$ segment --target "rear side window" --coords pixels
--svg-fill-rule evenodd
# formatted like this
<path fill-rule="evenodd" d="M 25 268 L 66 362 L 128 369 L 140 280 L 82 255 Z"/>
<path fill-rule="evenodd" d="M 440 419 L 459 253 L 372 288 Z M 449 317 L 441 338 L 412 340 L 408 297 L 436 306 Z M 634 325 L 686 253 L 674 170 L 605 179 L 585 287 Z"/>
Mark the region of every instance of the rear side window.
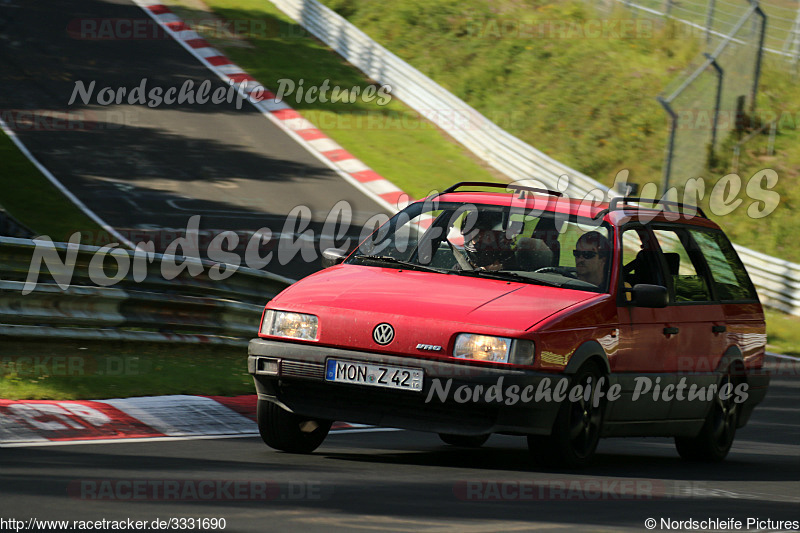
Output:
<path fill-rule="evenodd" d="M 658 248 L 648 232 L 642 227 L 632 227 L 626 229 L 622 234 L 622 280 L 625 287 L 630 288 L 638 284 L 668 285 L 662 275 Z"/>
<path fill-rule="evenodd" d="M 695 241 L 702 252 L 709 266 L 717 295 L 720 300 L 757 300 L 756 292 L 742 263 L 729 241 L 722 233 L 718 232 L 693 229 L 690 230 Z"/>
<path fill-rule="evenodd" d="M 674 301 L 678 303 L 683 302 L 706 302 L 712 300 L 709 283 L 704 271 L 700 254 L 684 229 L 655 229 L 654 233 L 663 252 L 669 274 L 672 280 L 674 293 Z"/>

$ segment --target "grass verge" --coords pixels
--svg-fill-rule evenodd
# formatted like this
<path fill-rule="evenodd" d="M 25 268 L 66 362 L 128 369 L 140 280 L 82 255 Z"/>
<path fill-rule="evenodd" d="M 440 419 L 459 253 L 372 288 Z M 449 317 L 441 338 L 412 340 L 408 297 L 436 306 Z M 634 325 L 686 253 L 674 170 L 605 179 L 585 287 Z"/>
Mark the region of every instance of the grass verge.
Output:
<path fill-rule="evenodd" d="M 5 133 L 0 130 L 0 159 L 3 165 L 3 170 L 0 174 L 0 188 L 3 192 L 0 198 L 0 203 L 11 215 L 40 235 L 48 235 L 57 240 L 65 239 L 80 227 L 96 236 L 101 234 L 101 228 L 58 190 L 25 156 Z"/>
<path fill-rule="evenodd" d="M 460 0 L 374 2 L 370 0 L 321 0 L 368 35 L 486 115 L 498 117 L 503 128 L 556 159 L 610 186 L 618 170 L 630 169 L 630 180 L 640 184 L 651 182 L 660 187 L 667 135 L 667 119 L 655 96 L 684 79 L 686 66 L 696 63 L 703 49 L 702 35 L 692 34 L 685 26 L 634 15 L 622 6 L 610 15 L 596 13 L 590 3 L 558 0 L 537 0 L 532 2 Z M 764 219 L 753 220 L 745 211 L 752 202 L 744 189 L 729 191 L 731 201 L 743 199 L 743 206 L 728 214 L 713 217 L 739 245 L 800 263 L 800 248 L 794 246 L 794 229 L 800 226 L 800 213 L 795 208 L 800 197 L 796 184 L 800 178 L 800 94 L 785 62 L 765 53 L 755 119 L 779 121 L 774 156 L 766 156 L 767 134 L 755 137 L 743 147 L 737 171 L 745 183 L 761 169 L 773 168 L 780 178 L 774 189 L 782 198 L 774 212 Z M 705 174 L 706 198 L 719 180 L 731 172 L 733 139 L 718 150 L 717 163 Z M 683 119 L 679 137 L 688 139 L 686 128 L 700 130 L 700 118 L 709 116 L 709 99 L 696 87 L 697 109 L 688 108 L 697 123 Z M 629 23 L 629 31 L 588 32 L 598 21 Z M 737 83 L 735 78 L 727 77 L 725 83 Z"/>
<path fill-rule="evenodd" d="M 271 90 L 277 91 L 281 80 L 291 80 L 299 87 L 301 79 L 304 87 L 319 86 L 326 82 L 331 87 L 327 103 L 317 99 L 309 104 L 304 97 L 298 100 L 299 90 L 287 95 L 286 103 L 300 112 L 319 128 L 374 170 L 394 183 L 413 197 L 418 198 L 457 182 L 470 180 L 505 181 L 461 146 L 395 98 L 385 105 L 378 105 L 379 98 L 369 102 L 352 94 L 353 103 L 332 102 L 333 95 L 348 91 L 361 93 L 374 83 L 329 48 L 313 38 L 270 3 L 259 0 L 207 0 L 208 4 L 217 16 L 232 22 L 257 20 L 264 29 L 247 33 L 247 44 L 220 36 L 220 32 L 204 31 L 203 27 L 194 26 L 208 41 Z M 198 10 L 196 1 L 178 0 L 168 4 L 182 18 L 190 22 L 209 19 L 207 12 Z"/>
<path fill-rule="evenodd" d="M 252 378 L 247 372 L 246 348 L 155 344 L 116 344 L 66 341 L 56 343 L 43 341 L 5 342 L 0 353 L 0 399 L 47 399 L 60 400 L 93 399 L 178 394 L 233 395 L 254 393 Z"/>
<path fill-rule="evenodd" d="M 768 339 L 767 350 L 782 354 L 800 356 L 800 317 L 797 317 L 773 310 L 766 310 L 767 335 Z"/>

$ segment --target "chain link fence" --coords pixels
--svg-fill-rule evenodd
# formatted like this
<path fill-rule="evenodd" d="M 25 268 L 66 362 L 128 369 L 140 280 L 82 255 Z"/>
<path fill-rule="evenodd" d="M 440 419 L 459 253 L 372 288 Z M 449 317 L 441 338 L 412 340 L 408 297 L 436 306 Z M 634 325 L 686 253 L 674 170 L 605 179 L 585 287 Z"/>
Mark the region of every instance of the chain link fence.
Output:
<path fill-rule="evenodd" d="M 663 192 L 671 186 L 680 188 L 690 179 L 705 176 L 710 163 L 719 155 L 720 145 L 732 131 L 747 131 L 759 125 L 752 122 L 763 54 L 766 50 L 779 53 L 795 63 L 800 52 L 800 0 L 782 0 L 786 3 L 798 5 L 798 32 L 792 33 L 792 27 L 767 25 L 767 14 L 758 2 L 719 0 L 597 0 L 598 9 L 609 14 L 623 6 L 634 16 L 662 18 L 670 30 L 691 38 L 701 38 L 705 43 L 706 51 L 657 97 L 670 119 L 663 173 Z M 774 10 L 786 9 L 785 6 L 771 5 Z"/>
<path fill-rule="evenodd" d="M 687 77 L 678 79 L 664 90 L 658 98 L 670 118 L 670 127 L 663 170 L 663 191 L 672 186 L 682 187 L 688 179 L 704 176 L 709 165 L 718 152 L 721 143 L 731 132 L 748 130 L 752 126 L 750 116 L 754 115 L 761 64 L 763 42 L 766 26 L 766 16 L 757 4 L 753 4 L 744 13 L 726 38 L 711 38 L 717 44 L 712 52 L 704 54 L 701 63 L 690 68 Z"/>
<path fill-rule="evenodd" d="M 595 5 L 608 14 L 622 4 L 630 9 L 633 15 L 669 18 L 703 35 L 707 41 L 710 49 L 716 45 L 715 40 L 723 39 L 732 33 L 741 17 L 753 4 L 757 4 L 767 16 L 770 22 L 764 38 L 764 51 L 787 60 L 787 64 L 796 71 L 800 60 L 800 0 L 765 0 L 761 2 L 750 2 L 746 0 L 595 0 Z"/>

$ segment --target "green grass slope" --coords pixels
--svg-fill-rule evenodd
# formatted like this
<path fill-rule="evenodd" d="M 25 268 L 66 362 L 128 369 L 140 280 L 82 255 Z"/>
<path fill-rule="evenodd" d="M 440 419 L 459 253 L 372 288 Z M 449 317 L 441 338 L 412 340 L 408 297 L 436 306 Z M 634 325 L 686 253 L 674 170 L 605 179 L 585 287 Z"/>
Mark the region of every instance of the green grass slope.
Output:
<path fill-rule="evenodd" d="M 610 15 L 598 15 L 589 3 L 558 0 L 456 0 L 375 2 L 368 0 L 322 0 L 329 6 L 392 51 L 515 135 L 558 160 L 610 186 L 619 170 L 629 169 L 631 181 L 641 184 L 651 182 L 660 186 L 668 128 L 666 115 L 655 97 L 682 76 L 685 68 L 703 52 L 700 36 L 692 36 L 684 27 L 631 16 L 623 7 Z M 793 234 L 800 225 L 800 214 L 794 209 L 800 193 L 794 185 L 800 173 L 800 90 L 783 63 L 766 54 L 758 99 L 758 117 L 767 120 L 777 117 L 779 126 L 773 157 L 764 156 L 768 140 L 762 134 L 744 146 L 738 170 L 744 184 L 760 169 L 773 168 L 780 177 L 775 189 L 782 201 L 768 217 L 753 221 L 745 211 L 752 202 L 743 188 L 738 195 L 745 207 L 724 216 L 714 216 L 736 243 L 792 261 L 800 261 L 800 249 L 793 245 Z M 718 162 L 704 177 L 709 192 L 720 178 L 731 172 L 732 140 L 719 149 Z M 604 20 L 619 21 L 616 25 L 602 26 Z"/>

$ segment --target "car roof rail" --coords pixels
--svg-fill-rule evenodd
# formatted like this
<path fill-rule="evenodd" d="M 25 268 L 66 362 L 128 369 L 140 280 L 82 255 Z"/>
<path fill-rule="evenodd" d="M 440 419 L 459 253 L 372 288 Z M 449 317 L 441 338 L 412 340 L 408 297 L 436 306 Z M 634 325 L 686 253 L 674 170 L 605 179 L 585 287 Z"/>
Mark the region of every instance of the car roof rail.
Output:
<path fill-rule="evenodd" d="M 563 196 L 563 193 L 551 190 L 514 184 L 514 183 L 507 184 L 473 181 L 463 181 L 455 184 L 440 192 L 436 196 L 447 193 L 456 192 L 458 189 L 468 187 L 478 187 L 501 188 L 505 190 L 509 190 L 524 191 L 550 195 L 559 197 Z M 468 191 L 471 192 L 479 192 L 477 191 Z"/>
<path fill-rule="evenodd" d="M 609 204 L 609 208 L 598 213 L 595 217 L 596 218 L 612 211 L 627 209 L 626 206 L 620 204 L 628 204 L 632 202 L 648 202 L 657 205 L 662 204 L 668 211 L 680 213 L 680 211 L 673 211 L 669 207 L 677 207 L 682 210 L 693 210 L 703 218 L 709 219 L 702 209 L 698 206 L 663 199 L 638 197 L 629 197 L 616 197 L 612 198 Z M 627 205 L 627 208 L 632 208 L 637 209 L 641 206 L 635 206 Z M 655 209 L 653 208 L 641 207 L 644 209 Z"/>

